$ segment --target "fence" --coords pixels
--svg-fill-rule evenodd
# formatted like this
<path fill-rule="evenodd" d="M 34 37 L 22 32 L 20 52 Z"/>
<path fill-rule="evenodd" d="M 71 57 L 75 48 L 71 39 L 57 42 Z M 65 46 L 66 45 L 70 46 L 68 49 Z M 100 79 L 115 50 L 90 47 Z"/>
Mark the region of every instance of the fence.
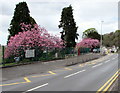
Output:
<path fill-rule="evenodd" d="M 78 54 L 78 50 L 73 48 L 50 48 L 44 47 L 44 49 L 40 49 L 42 48 L 35 46 L 37 47 L 32 48 L 28 47 L 24 47 L 24 50 L 22 46 L 18 46 L 20 47 L 15 51 L 15 55 L 13 52 L 15 50 L 12 50 L 11 54 L 14 54 L 12 55 L 8 58 L 5 58 L 3 57 L 7 54 L 4 54 L 4 49 L 5 51 L 6 47 L 2 46 L 2 55 L 1 59 L 2 57 L 3 59 L 1 63 L 1 66 L 4 66 L 2 67 L 6 66 L 20 64 L 35 62 L 40 61 L 48 61 L 52 60 L 63 59 L 68 58 L 72 56 L 77 56 Z M 82 55 L 82 54 L 90 52 L 90 49 L 86 48 L 80 48 L 80 55 Z"/>

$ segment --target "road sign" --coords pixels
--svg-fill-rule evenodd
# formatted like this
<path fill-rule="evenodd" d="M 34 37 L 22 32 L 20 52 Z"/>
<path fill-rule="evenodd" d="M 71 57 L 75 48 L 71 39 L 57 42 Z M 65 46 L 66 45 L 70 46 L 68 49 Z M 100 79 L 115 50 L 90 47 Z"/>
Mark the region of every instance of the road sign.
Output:
<path fill-rule="evenodd" d="M 25 55 L 26 59 L 27 58 L 35 57 L 35 50 L 33 49 L 31 50 L 26 50 Z"/>

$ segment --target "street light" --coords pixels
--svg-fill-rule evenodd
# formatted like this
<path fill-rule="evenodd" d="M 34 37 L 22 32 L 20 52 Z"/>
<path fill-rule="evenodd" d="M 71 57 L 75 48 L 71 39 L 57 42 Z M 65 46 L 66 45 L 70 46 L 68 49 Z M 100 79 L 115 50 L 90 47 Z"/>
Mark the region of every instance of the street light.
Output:
<path fill-rule="evenodd" d="M 100 46 L 100 51 L 102 55 L 102 25 L 104 21 L 101 21 L 101 35 Z"/>

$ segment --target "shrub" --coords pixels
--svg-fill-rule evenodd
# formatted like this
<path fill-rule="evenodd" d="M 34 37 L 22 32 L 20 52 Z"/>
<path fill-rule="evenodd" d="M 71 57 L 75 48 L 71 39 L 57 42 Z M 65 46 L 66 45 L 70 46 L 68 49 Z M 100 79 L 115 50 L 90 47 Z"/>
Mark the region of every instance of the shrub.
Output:
<path fill-rule="evenodd" d="M 90 49 L 94 48 L 99 47 L 100 43 L 99 40 L 95 39 L 87 38 L 85 39 L 84 39 L 79 43 L 75 46 L 78 48 L 82 48 L 80 47 L 85 48 L 92 48 Z"/>
<path fill-rule="evenodd" d="M 61 39 L 59 37 L 50 35 L 47 31 L 46 29 L 42 28 L 36 24 L 35 24 L 33 28 L 32 29 L 31 25 L 26 25 L 23 23 L 21 23 L 23 32 L 19 32 L 17 35 L 13 36 L 9 39 L 9 42 L 6 49 L 5 50 L 5 58 L 8 58 L 12 56 L 22 56 L 20 55 L 25 56 L 22 54 L 24 54 L 26 49 L 36 49 L 37 47 L 37 51 L 43 51 L 47 48 L 49 50 L 56 48 L 61 48 L 63 47 L 63 43 Z"/>

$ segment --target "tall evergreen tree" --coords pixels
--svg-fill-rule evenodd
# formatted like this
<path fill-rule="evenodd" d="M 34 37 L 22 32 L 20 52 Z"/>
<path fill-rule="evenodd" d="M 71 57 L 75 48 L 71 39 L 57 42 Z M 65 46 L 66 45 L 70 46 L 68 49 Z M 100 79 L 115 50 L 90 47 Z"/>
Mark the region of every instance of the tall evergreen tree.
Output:
<path fill-rule="evenodd" d="M 9 34 L 8 41 L 11 36 L 16 36 L 14 35 L 19 33 L 17 32 L 22 32 L 22 30 L 20 24 L 20 23 L 31 24 L 32 25 L 36 23 L 34 19 L 31 17 L 29 13 L 31 12 L 29 10 L 26 2 L 19 2 L 21 3 L 17 4 L 15 9 L 13 19 L 11 21 L 10 26 L 8 30 L 10 35 Z"/>
<path fill-rule="evenodd" d="M 60 28 L 64 29 L 63 30 L 61 33 L 60 31 L 61 35 L 61 39 L 63 40 L 66 47 L 75 47 L 76 44 L 75 39 L 78 39 L 77 28 L 79 27 L 76 27 L 76 22 L 74 21 L 73 14 L 73 10 L 71 5 L 68 7 L 63 8 L 62 12 L 61 19 L 59 27 Z"/>

